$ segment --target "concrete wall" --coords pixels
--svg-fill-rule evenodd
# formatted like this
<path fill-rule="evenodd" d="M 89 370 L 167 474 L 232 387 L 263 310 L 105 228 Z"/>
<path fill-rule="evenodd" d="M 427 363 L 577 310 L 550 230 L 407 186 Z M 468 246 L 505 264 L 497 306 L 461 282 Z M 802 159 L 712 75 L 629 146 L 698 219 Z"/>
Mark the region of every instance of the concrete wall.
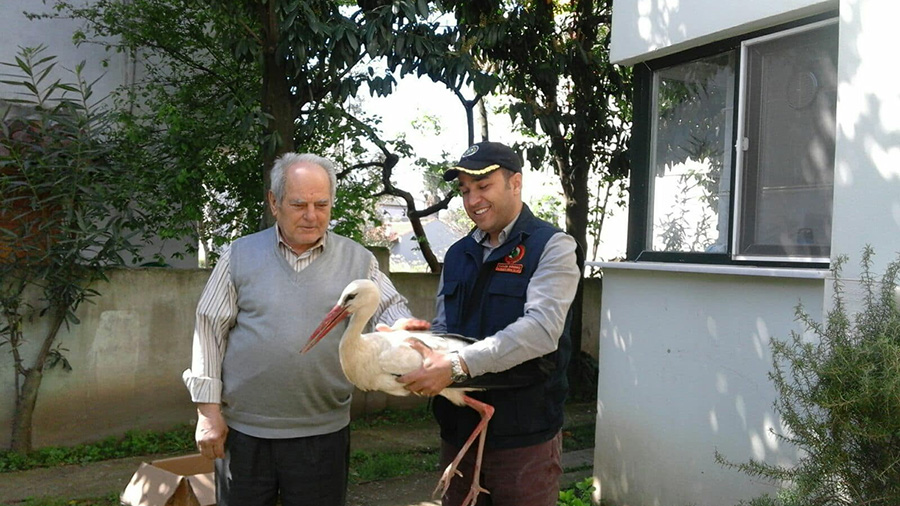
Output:
<path fill-rule="evenodd" d="M 823 279 L 800 279 L 707 273 L 653 271 L 645 269 L 605 268 L 601 320 L 598 404 L 595 444 L 594 474 L 600 497 L 617 506 L 716 506 L 729 505 L 766 493 L 774 493 L 774 488 L 714 462 L 714 450 L 739 463 L 751 457 L 774 464 L 793 463 L 796 458 L 795 451 L 776 440 L 769 432 L 770 427 L 781 428 L 772 407 L 776 394 L 766 375 L 771 367 L 770 338 L 785 339 L 802 328 L 794 319 L 794 306 L 801 301 L 810 314 L 821 315 Z"/>
<path fill-rule="evenodd" d="M 84 62 L 82 74 L 86 82 L 91 83 L 93 92 L 92 101 L 99 102 L 121 87 L 133 85 L 143 77 L 143 68 L 139 60 L 128 54 L 108 51 L 98 44 L 88 43 L 75 46 L 72 39 L 76 31 L 82 28 L 82 21 L 70 19 L 28 19 L 27 14 L 55 14 L 53 3 L 34 0 L 1 0 L 0 5 L 0 62 L 14 62 L 20 48 L 46 46 L 41 57 L 56 56 L 56 65 L 44 83 L 50 83 L 56 80 L 66 83 L 74 83 L 74 76 L 71 71 L 79 64 Z M 154 261 L 153 255 L 161 255 L 169 266 L 181 268 L 197 268 L 198 258 L 196 253 L 185 254 L 184 241 L 156 238 L 157 239 L 140 250 L 145 262 Z M 8 118 L 26 115 L 32 111 L 20 106 L 11 106 L 7 100 L 21 98 L 22 88 L 0 82 L 0 118 L 10 108 Z M 74 4 L 88 5 L 93 0 L 75 0 Z M 111 107 L 111 97 L 101 103 L 107 107 Z M 13 72 L 8 68 L 4 68 L 3 73 Z"/>
<path fill-rule="evenodd" d="M 838 8 L 838 0 L 754 0 L 750 1 L 732 0 L 618 0 L 613 3 L 613 22 L 610 52 L 610 61 L 632 66 L 636 62 L 655 58 L 726 38 Z"/>
<path fill-rule="evenodd" d="M 46 81 L 51 82 L 56 78 L 71 83 L 71 70 L 80 62 L 85 61 L 84 76 L 88 82 L 94 82 L 94 99 L 106 96 L 123 83 L 133 83 L 137 69 L 134 60 L 126 54 L 107 52 L 100 45 L 86 43 L 77 48 L 72 41 L 73 34 L 83 25 L 80 21 L 69 19 L 43 19 L 29 20 L 25 13 L 53 13 L 52 2 L 45 2 L 34 0 L 3 0 L 0 4 L 0 61 L 12 62 L 20 47 L 28 47 L 47 46 L 43 56 L 56 55 L 59 63 Z M 0 99 L 7 98 L 18 89 L 6 84 L 0 83 Z M 90 0 L 72 3 L 88 4 Z"/>
<path fill-rule="evenodd" d="M 71 372 L 55 369 L 46 371 L 34 418 L 34 446 L 69 445 L 121 434 L 128 430 L 164 429 L 195 420 L 194 410 L 180 375 L 190 364 L 191 342 L 196 304 L 209 275 L 209 270 L 147 269 L 114 270 L 109 281 L 96 287 L 103 295 L 82 306 L 77 313 L 81 323 L 61 332 L 59 340 L 73 368 Z M 434 298 L 438 277 L 430 274 L 394 273 L 392 278 L 399 291 L 408 298 L 411 312 L 429 320 L 434 315 Z M 12 360 L 5 347 L 0 364 L 0 439 L 0 448 L 9 446 L 9 429 L 14 406 Z M 353 414 L 391 407 L 401 408 L 422 404 L 424 400 L 416 397 L 398 398 L 376 393 L 357 392 L 354 396 Z M 586 292 L 585 343 L 595 343 L 599 327 L 599 279 L 588 280 Z M 30 340 L 25 354 L 30 358 L 46 325 L 40 318 L 26 327 L 26 337 Z"/>
<path fill-rule="evenodd" d="M 900 19 L 900 3 L 893 0 L 843 0 L 841 4 L 839 30 L 838 92 L 832 239 L 832 256 L 843 254 L 851 256 L 844 272 L 848 280 L 858 279 L 860 255 L 866 245 L 871 245 L 876 253 L 872 272 L 882 273 L 886 263 L 897 258 L 900 248 L 900 88 L 897 84 L 896 73 L 888 62 L 894 61 L 898 38 L 895 20 Z"/>
<path fill-rule="evenodd" d="M 737 462 L 757 457 L 773 463 L 792 462 L 792 451 L 769 437 L 766 429 L 780 424 L 771 407 L 776 396 L 766 375 L 770 369 L 769 338 L 789 338 L 791 330 L 801 330 L 793 319 L 793 307 L 801 301 L 810 315 L 824 315 L 831 303 L 830 273 L 778 268 L 760 278 L 767 269 L 640 263 L 605 266 L 599 358 L 598 416 L 594 474 L 602 496 L 616 505 L 729 505 L 774 489 L 741 473 L 720 468 L 712 461 L 715 448 Z M 831 257 L 849 255 L 843 277 L 850 311 L 859 302 L 859 258 L 865 245 L 873 245 L 876 255 L 872 270 L 878 276 L 900 251 L 900 93 L 890 66 L 897 38 L 893 21 L 900 17 L 900 4 L 894 0 L 761 0 L 752 2 L 715 0 L 679 1 L 621 0 L 614 4 L 612 60 L 631 64 L 839 7 L 838 97 Z"/>

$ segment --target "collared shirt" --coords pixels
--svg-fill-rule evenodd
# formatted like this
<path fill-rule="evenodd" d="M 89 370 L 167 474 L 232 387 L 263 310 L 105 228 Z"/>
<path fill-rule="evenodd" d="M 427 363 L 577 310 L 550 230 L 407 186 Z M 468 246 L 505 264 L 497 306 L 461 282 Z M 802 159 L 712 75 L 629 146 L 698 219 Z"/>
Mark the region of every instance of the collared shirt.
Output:
<path fill-rule="evenodd" d="M 569 307 L 574 299 L 581 274 L 576 261 L 576 244 L 575 239 L 562 231 L 549 238 L 540 259 L 537 269 L 529 281 L 524 309 L 524 315 L 500 331 L 462 349 L 460 353 L 472 377 L 491 372 L 502 372 L 528 360 L 542 356 L 555 351 L 563 331 Z M 432 323 L 432 332 L 447 332 L 443 296 L 438 295 L 436 301 L 436 316 Z M 480 229 L 472 231 L 472 238 L 483 246 L 485 260 L 495 248 L 487 238 L 488 234 Z M 519 217 L 519 215 L 500 232 L 498 245 L 504 243 Z M 437 288 L 440 295 L 443 285 L 443 275 Z"/>
<path fill-rule="evenodd" d="M 238 311 L 236 290 L 232 282 L 230 263 L 230 247 L 221 255 L 200 298 L 196 312 L 191 369 L 184 370 L 183 379 L 195 403 L 220 403 L 222 390 L 221 371 L 229 332 L 235 323 Z M 369 278 L 377 284 L 381 291 L 381 301 L 371 321 L 391 325 L 398 319 L 412 316 L 406 304 L 407 300 L 399 294 L 389 279 L 378 267 L 377 260 L 373 259 L 368 272 Z M 282 238 L 280 231 L 276 225 L 277 244 L 279 251 L 297 273 L 306 268 L 324 252 L 327 245 L 328 233 L 303 253 L 297 254 Z"/>

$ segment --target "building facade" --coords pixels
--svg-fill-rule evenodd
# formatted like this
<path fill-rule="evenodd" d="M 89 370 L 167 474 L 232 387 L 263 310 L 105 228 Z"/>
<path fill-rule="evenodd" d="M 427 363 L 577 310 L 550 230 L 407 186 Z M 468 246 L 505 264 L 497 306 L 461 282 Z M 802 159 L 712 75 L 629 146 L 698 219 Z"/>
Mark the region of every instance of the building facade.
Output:
<path fill-rule="evenodd" d="M 599 496 L 616 505 L 726 505 L 776 491 L 778 484 L 763 483 L 715 463 L 716 450 L 734 463 L 753 459 L 788 466 L 797 459 L 796 451 L 771 434 L 785 430 L 772 407 L 777 395 L 767 376 L 772 366 L 769 342 L 806 331 L 794 316 L 799 303 L 808 314 L 824 317 L 831 300 L 831 265 L 840 254 L 850 257 L 842 272 L 851 300 L 859 283 L 859 259 L 867 244 L 877 253 L 872 271 L 878 274 L 900 249 L 900 89 L 892 78 L 891 54 L 897 40 L 894 22 L 900 9 L 892 0 L 759 0 L 752 2 L 712 0 L 616 0 L 613 7 L 611 61 L 633 67 L 635 86 L 627 260 L 603 265 L 598 406 L 594 471 Z"/>

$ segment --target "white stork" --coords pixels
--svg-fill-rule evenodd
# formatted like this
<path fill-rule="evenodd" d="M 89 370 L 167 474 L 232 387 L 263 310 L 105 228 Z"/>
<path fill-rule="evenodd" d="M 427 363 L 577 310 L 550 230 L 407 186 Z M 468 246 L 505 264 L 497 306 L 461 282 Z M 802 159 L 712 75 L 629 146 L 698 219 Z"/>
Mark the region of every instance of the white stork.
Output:
<path fill-rule="evenodd" d="M 355 386 L 364 391 L 380 391 L 397 396 L 406 396 L 411 393 L 395 378 L 421 368 L 423 361 L 422 355 L 410 346 L 410 340 L 418 340 L 431 349 L 445 353 L 460 349 L 468 343 L 464 341 L 427 332 L 401 330 L 360 334 L 380 302 L 380 291 L 376 284 L 366 278 L 352 282 L 345 288 L 337 303 L 309 338 L 301 353 L 305 353 L 313 347 L 335 326 L 350 315 L 349 325 L 341 339 L 339 347 L 340 362 L 345 375 Z M 469 406 L 480 414 L 481 420 L 455 458 L 443 473 L 434 492 L 442 488 L 445 493 L 454 474 L 461 474 L 457 469 L 460 461 L 478 436 L 479 442 L 472 483 L 469 493 L 461 506 L 473 506 L 480 492 L 490 493 L 480 486 L 479 475 L 487 425 L 494 411 L 493 407 L 469 396 L 464 392 L 478 389 L 456 388 L 445 388 L 439 393 L 458 406 Z"/>

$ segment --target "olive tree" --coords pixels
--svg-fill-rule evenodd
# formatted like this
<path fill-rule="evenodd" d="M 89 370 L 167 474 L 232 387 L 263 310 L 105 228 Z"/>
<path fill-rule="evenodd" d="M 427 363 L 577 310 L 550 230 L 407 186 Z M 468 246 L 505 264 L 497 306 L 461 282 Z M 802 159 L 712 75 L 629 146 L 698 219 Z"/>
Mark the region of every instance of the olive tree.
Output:
<path fill-rule="evenodd" d="M 45 369 L 56 365 L 69 368 L 58 339 L 62 327 L 79 323 L 75 313 L 80 305 L 98 295 L 98 282 L 104 281 L 110 269 L 138 257 L 138 246 L 150 230 L 137 210 L 142 206 L 132 196 L 142 194 L 139 181 L 115 162 L 116 152 L 108 137 L 113 121 L 112 114 L 93 97 L 91 86 L 81 73 L 83 64 L 74 67 L 71 83 L 52 79 L 56 58 L 45 55 L 42 47 L 21 49 L 13 62 L 4 62 L 3 82 L 21 91 L 20 98 L 10 101 L 26 114 L 13 118 L 8 110 L 0 122 L 0 294 L 0 348 L 5 348 L 13 361 L 15 407 L 10 448 L 21 453 L 32 450 L 32 419 Z M 46 318 L 45 332 L 37 341 L 26 346 L 22 329 L 27 320 Z"/>

